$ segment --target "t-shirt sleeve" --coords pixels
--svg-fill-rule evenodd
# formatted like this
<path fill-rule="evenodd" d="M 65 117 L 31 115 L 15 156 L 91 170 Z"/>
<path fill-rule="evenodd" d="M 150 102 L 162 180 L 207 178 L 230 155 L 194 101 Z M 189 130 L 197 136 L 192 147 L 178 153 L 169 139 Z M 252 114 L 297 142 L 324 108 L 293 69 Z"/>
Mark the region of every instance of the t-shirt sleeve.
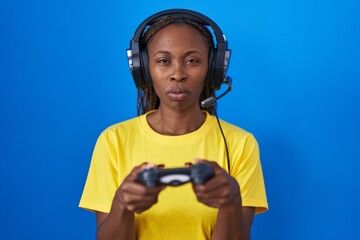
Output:
<path fill-rule="evenodd" d="M 268 210 L 268 206 L 265 187 L 262 168 L 260 160 L 259 146 L 256 140 L 252 134 L 248 134 L 244 139 L 242 144 L 243 148 L 237 153 L 239 157 L 235 163 L 232 169 L 232 174 L 238 181 L 240 186 L 243 206 L 255 207 L 255 213 L 257 214 Z"/>
<path fill-rule="evenodd" d="M 113 198 L 118 187 L 118 174 L 116 168 L 116 159 L 114 151 L 106 139 L 107 137 L 105 132 L 103 132 L 98 139 L 95 146 L 92 157 L 88 174 L 83 192 L 80 200 L 79 207 L 93 211 L 98 211 L 108 213 L 111 208 Z"/>

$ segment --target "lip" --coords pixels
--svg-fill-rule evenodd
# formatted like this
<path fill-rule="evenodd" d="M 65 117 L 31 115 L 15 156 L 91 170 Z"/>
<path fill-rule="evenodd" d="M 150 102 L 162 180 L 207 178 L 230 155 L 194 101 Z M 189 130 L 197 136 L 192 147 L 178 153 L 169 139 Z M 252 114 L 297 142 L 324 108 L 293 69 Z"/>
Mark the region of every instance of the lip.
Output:
<path fill-rule="evenodd" d="M 172 99 L 178 101 L 183 100 L 189 95 L 189 91 L 188 91 L 184 89 L 173 89 L 171 90 L 167 92 L 166 91 L 167 96 L 168 96 Z"/>

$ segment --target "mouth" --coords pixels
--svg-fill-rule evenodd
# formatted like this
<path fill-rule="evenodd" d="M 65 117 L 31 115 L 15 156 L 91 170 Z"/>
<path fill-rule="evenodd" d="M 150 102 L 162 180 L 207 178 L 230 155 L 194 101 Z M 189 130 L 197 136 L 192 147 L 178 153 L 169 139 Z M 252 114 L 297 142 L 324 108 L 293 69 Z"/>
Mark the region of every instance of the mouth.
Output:
<path fill-rule="evenodd" d="M 184 89 L 171 89 L 170 91 L 166 92 L 167 96 L 171 97 L 169 98 L 176 101 L 180 101 L 185 99 L 190 93 L 188 90 Z"/>

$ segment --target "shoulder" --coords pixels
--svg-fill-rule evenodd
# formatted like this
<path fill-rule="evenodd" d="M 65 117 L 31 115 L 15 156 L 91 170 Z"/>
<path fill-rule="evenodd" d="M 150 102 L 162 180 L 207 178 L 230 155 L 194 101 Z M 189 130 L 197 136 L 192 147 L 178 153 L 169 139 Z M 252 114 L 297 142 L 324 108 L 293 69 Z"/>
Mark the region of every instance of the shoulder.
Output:
<path fill-rule="evenodd" d="M 111 139 L 112 138 L 118 138 L 119 136 L 126 137 L 127 135 L 131 135 L 135 131 L 139 129 L 139 120 L 144 116 L 138 116 L 140 117 L 136 117 L 120 122 L 114 124 L 109 126 L 102 131 L 99 138 Z"/>
<path fill-rule="evenodd" d="M 223 130 L 226 135 L 231 136 L 245 137 L 250 138 L 254 138 L 253 134 L 247 130 L 241 127 L 228 122 L 224 120 L 220 119 L 220 123 Z"/>
<path fill-rule="evenodd" d="M 219 119 L 221 127 L 221 128 L 229 145 L 243 146 L 243 148 L 248 147 L 253 148 L 257 148 L 258 143 L 255 137 L 252 133 L 245 129 L 241 127 L 221 119 Z M 216 122 L 216 118 L 214 115 L 213 117 Z"/>
<path fill-rule="evenodd" d="M 216 116 L 208 114 L 207 121 L 208 127 L 212 129 L 211 131 L 217 136 L 219 137 L 223 134 L 219 134 L 221 129 L 224 136 L 229 147 L 233 149 L 237 149 L 238 151 L 242 151 L 245 149 L 254 149 L 258 148 L 258 143 L 256 139 L 252 133 L 248 131 L 243 128 L 222 119 L 220 119 L 218 124 Z M 220 127 L 219 125 L 220 122 Z"/>
<path fill-rule="evenodd" d="M 104 132 L 108 132 L 117 131 L 119 129 L 131 127 L 136 126 L 138 124 L 138 120 L 143 116 L 138 116 L 140 117 L 135 117 L 130 119 L 119 122 L 112 125 L 111 125 L 104 130 Z"/>

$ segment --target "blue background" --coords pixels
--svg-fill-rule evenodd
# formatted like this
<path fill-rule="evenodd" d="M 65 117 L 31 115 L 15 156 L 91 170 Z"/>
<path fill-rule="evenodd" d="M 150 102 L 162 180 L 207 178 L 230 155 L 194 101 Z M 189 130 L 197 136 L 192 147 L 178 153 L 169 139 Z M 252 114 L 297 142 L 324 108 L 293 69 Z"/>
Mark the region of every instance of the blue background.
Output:
<path fill-rule="evenodd" d="M 233 53 L 229 73 L 234 79 L 234 90 L 219 102 L 219 116 L 254 133 L 260 144 L 270 210 L 256 217 L 253 228 L 253 239 L 299 240 L 304 239 L 360 239 L 359 225 L 360 201 L 359 185 L 360 149 L 360 106 L 360 2 L 353 0 L 318 0 L 188 1 L 140 0 L 136 1 L 34 0 L 30 1 L 2 0 L 0 4 L 0 110 L 1 114 L 0 195 L 0 231 L 2 239 L 95 239 L 95 219 L 93 214 L 77 207 L 85 180 L 93 147 L 100 132 L 108 125 L 136 116 L 136 92 L 127 65 L 125 50 L 135 29 L 142 20 L 155 12 L 169 8 L 189 8 L 204 13 L 217 22 L 226 35 Z"/>

